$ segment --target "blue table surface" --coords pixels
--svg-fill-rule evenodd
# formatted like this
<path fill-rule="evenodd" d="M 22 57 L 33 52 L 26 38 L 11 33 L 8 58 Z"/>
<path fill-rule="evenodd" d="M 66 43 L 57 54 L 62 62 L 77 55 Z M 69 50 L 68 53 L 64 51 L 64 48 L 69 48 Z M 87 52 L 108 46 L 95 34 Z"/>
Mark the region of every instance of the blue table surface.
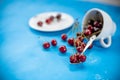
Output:
<path fill-rule="evenodd" d="M 120 80 L 119 76 L 120 72 L 119 73 L 120 61 L 120 7 L 117 7 L 108 5 L 89 2 L 70 0 L 71 1 L 63 0 L 1 0 L 0 3 L 0 80 Z M 99 43 L 98 41 L 94 42 L 94 47 L 90 50 L 85 51 L 87 58 L 86 62 L 82 64 L 78 64 L 74 65 L 69 63 L 69 57 L 72 53 L 73 55 L 72 47 L 71 47 L 65 42 L 61 40 L 60 35 L 63 33 L 69 33 L 67 32 L 71 29 L 70 28 L 62 31 L 49 33 L 41 32 L 36 31 L 30 28 L 28 24 L 28 20 L 33 16 L 42 12 L 54 11 L 58 11 L 67 13 L 71 15 L 75 18 L 80 17 L 79 21 L 81 25 L 83 17 L 85 14 L 87 10 L 91 9 L 92 8 L 99 8 L 107 12 L 111 17 L 116 24 L 117 26 L 117 30 L 115 34 L 112 38 L 112 43 L 111 47 L 107 48 L 102 48 L 98 45 Z M 44 50 L 42 47 L 42 43 L 45 41 L 50 41 L 53 39 L 57 39 L 58 43 L 57 47 L 53 47 L 51 46 L 49 50 Z M 61 45 L 66 45 L 68 49 L 66 53 L 64 55 L 59 52 L 58 47 Z M 71 35 L 68 36 L 71 37 Z M 40 37 L 40 39 L 37 38 Z"/>

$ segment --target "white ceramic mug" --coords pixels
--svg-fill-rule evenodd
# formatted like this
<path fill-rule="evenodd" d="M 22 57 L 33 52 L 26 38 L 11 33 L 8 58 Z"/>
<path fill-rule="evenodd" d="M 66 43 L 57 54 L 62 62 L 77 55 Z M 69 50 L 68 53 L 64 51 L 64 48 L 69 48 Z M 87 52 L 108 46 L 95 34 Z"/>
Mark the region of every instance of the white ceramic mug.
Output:
<path fill-rule="evenodd" d="M 115 33 L 116 29 L 116 25 L 112 20 L 110 16 L 105 12 L 104 11 L 97 8 L 92 8 L 94 9 L 90 9 L 85 15 L 83 19 L 82 26 L 82 30 L 83 30 L 85 26 L 86 28 L 87 21 L 94 18 L 95 19 L 97 19 L 103 22 L 102 30 L 101 31 L 99 35 L 97 35 L 96 40 L 100 40 L 100 42 L 102 46 L 102 47 L 106 48 L 110 46 L 112 42 L 112 39 L 111 38 L 114 33 Z M 108 42 L 106 44 L 104 41 L 106 38 Z"/>

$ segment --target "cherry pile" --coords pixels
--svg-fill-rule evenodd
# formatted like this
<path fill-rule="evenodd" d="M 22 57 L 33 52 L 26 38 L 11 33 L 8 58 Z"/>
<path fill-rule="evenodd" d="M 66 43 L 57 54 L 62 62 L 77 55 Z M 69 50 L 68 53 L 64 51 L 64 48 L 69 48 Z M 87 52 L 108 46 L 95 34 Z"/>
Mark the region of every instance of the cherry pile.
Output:
<path fill-rule="evenodd" d="M 49 25 L 50 24 L 56 19 L 58 21 L 60 21 L 62 16 L 59 12 L 56 16 L 52 16 L 52 15 L 48 17 L 45 21 L 45 23 Z M 43 26 L 43 22 L 42 21 L 38 21 L 37 24 L 38 26 L 42 27 Z"/>
<path fill-rule="evenodd" d="M 97 35 L 95 36 L 99 35 L 102 28 L 102 22 L 101 22 L 97 20 L 88 20 L 88 21 L 85 28 L 84 28 L 83 32 L 78 32 L 76 33 L 76 37 L 74 38 L 68 38 L 68 35 L 64 33 L 64 34 L 61 35 L 61 39 L 69 44 L 69 45 L 74 47 L 76 52 L 76 53 L 70 56 L 70 58 L 69 58 L 71 63 L 79 63 L 87 61 L 86 60 L 86 55 L 85 55 L 82 53 L 84 49 L 86 46 L 86 41 L 89 41 L 89 38 L 94 35 Z M 62 53 L 66 53 L 67 49 L 67 47 L 63 45 L 59 47 L 59 51 Z M 47 49 L 50 47 L 50 43 L 48 42 L 44 42 L 43 45 L 44 48 Z M 56 46 L 57 44 L 57 42 L 54 38 L 51 42 L 52 47 L 53 46 Z M 93 44 L 92 44 L 87 48 L 90 49 L 93 47 Z"/>

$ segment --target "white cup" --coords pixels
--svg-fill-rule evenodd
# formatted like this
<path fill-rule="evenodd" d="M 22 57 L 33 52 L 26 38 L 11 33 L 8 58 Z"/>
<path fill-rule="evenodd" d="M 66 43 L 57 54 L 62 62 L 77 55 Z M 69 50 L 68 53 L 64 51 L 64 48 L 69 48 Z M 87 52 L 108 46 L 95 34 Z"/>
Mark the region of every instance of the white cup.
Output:
<path fill-rule="evenodd" d="M 104 11 L 97 8 L 92 8 L 94 9 L 90 9 L 85 15 L 83 19 L 82 25 L 82 29 L 83 31 L 86 26 L 88 21 L 88 20 L 93 19 L 93 18 L 99 20 L 103 22 L 102 30 L 101 31 L 97 36 L 95 40 L 100 40 L 101 46 L 105 48 L 110 47 L 111 43 L 112 43 L 112 39 L 111 38 L 115 32 L 116 30 L 116 25 L 112 20 L 110 16 L 105 12 Z M 107 39 L 108 42 L 106 44 L 104 40 Z"/>

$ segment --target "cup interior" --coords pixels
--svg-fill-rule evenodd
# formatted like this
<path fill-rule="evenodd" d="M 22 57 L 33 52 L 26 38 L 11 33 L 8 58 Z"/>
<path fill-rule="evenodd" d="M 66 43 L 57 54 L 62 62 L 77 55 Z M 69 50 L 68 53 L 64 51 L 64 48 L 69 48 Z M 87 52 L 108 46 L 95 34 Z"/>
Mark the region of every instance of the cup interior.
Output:
<path fill-rule="evenodd" d="M 103 26 L 104 22 L 103 24 L 104 20 L 103 22 L 103 17 L 100 11 L 98 10 L 92 10 L 88 11 L 84 18 L 83 23 L 83 32 L 86 28 L 87 30 L 87 28 L 89 24 L 88 22 L 89 20 L 101 22 L 102 24 L 102 26 L 101 31 L 102 31 Z M 101 32 L 100 33 L 96 34 L 97 37 Z M 97 26 L 94 26 L 94 23 L 92 26 L 95 27 Z"/>

